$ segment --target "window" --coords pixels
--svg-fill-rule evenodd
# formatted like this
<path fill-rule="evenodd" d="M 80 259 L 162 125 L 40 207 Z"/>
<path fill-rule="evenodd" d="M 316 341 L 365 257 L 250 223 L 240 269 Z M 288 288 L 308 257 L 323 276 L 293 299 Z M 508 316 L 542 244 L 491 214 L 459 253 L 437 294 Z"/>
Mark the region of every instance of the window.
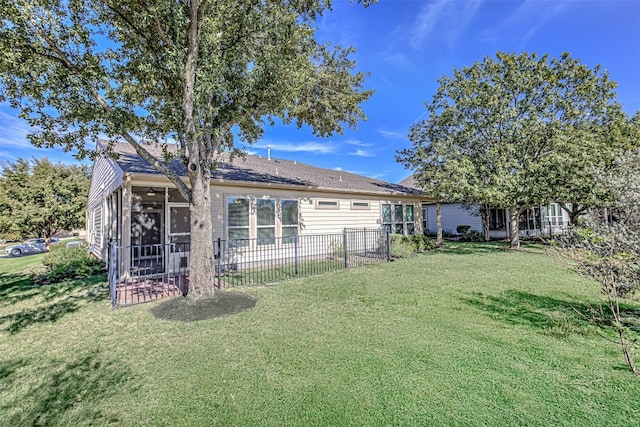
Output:
<path fill-rule="evenodd" d="M 382 204 L 382 227 L 383 231 L 387 231 L 398 234 L 406 234 L 411 235 L 415 233 L 415 223 L 414 206 L 411 204 L 402 205 L 404 204 Z"/>
<path fill-rule="evenodd" d="M 559 205 L 555 203 L 551 203 L 550 205 L 545 208 L 545 221 L 546 225 L 555 226 L 562 226 L 563 219 L 562 216 L 562 209 Z"/>
<path fill-rule="evenodd" d="M 403 205 L 401 204 L 398 204 L 394 205 L 394 233 L 399 234 L 404 234 L 403 213 Z"/>
<path fill-rule="evenodd" d="M 406 229 L 407 235 L 413 235 L 415 231 L 414 222 L 414 216 L 413 205 L 406 205 L 405 208 L 405 219 Z"/>
<path fill-rule="evenodd" d="M 506 230 L 506 224 L 505 209 L 498 209 L 493 208 L 490 209 L 489 222 L 489 230 Z"/>
<path fill-rule="evenodd" d="M 235 196 L 227 197 L 227 231 L 228 247 L 233 248 L 256 246 L 266 246 L 278 244 L 278 236 L 281 237 L 282 244 L 295 244 L 299 229 L 299 201 L 294 199 L 259 198 Z"/>
<path fill-rule="evenodd" d="M 316 203 L 316 209 L 339 209 L 339 202 L 336 200 L 317 200 Z"/>
<path fill-rule="evenodd" d="M 257 230 L 257 243 L 259 246 L 268 245 L 275 245 L 275 199 L 258 199 L 256 202 Z"/>
<path fill-rule="evenodd" d="M 288 244 L 295 243 L 295 240 L 298 233 L 298 200 L 282 200 L 281 205 L 281 218 L 282 244 Z"/>
<path fill-rule="evenodd" d="M 539 229 L 540 223 L 540 208 L 535 207 L 527 209 L 520 214 L 519 221 L 519 230 L 535 230 Z"/>
<path fill-rule="evenodd" d="M 227 200 L 227 211 L 228 213 L 227 224 L 229 247 L 245 247 L 249 245 L 250 232 L 249 213 L 249 198 L 229 197 Z"/>
<path fill-rule="evenodd" d="M 392 226 L 393 221 L 392 220 L 391 209 L 391 205 L 389 204 L 383 204 L 382 207 L 382 227 L 383 231 L 391 232 L 393 231 Z"/>
<path fill-rule="evenodd" d="M 352 201 L 351 204 L 351 209 L 354 210 L 369 210 L 370 208 L 370 202 L 366 201 Z"/>

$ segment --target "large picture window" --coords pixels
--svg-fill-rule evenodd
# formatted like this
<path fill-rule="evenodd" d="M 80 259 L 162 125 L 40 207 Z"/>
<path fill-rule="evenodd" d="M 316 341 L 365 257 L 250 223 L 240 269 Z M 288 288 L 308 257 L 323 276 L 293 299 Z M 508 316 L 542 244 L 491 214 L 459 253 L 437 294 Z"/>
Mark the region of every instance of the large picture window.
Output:
<path fill-rule="evenodd" d="M 236 196 L 229 196 L 227 200 L 227 237 L 229 247 L 240 247 L 276 245 L 280 239 L 282 244 L 294 244 L 299 231 L 299 201 L 294 199 L 259 198 Z"/>
<path fill-rule="evenodd" d="M 275 211 L 275 199 L 258 199 L 256 202 L 257 230 L 257 243 L 259 246 L 268 245 L 274 245 L 275 243 L 276 230 Z"/>
<path fill-rule="evenodd" d="M 294 243 L 298 232 L 298 200 L 282 200 L 281 205 L 281 219 L 282 243 L 287 244 Z"/>
<path fill-rule="evenodd" d="M 415 232 L 415 223 L 414 206 L 411 204 L 382 204 L 382 227 L 383 231 L 387 231 L 398 234 L 402 234 L 413 235 Z"/>
<path fill-rule="evenodd" d="M 229 197 L 227 200 L 227 227 L 229 243 L 229 247 L 245 247 L 249 245 L 250 231 L 249 213 L 250 213 L 248 198 L 235 197 Z"/>

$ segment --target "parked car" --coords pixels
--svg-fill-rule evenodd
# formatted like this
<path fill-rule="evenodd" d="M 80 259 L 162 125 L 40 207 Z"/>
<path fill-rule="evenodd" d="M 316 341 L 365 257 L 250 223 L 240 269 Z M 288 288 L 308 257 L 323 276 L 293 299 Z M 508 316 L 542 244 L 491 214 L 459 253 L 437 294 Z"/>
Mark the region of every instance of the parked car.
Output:
<path fill-rule="evenodd" d="M 35 239 L 30 239 L 20 244 L 8 246 L 5 250 L 6 254 L 12 256 L 19 256 L 27 254 L 42 253 L 46 251 L 46 243 L 45 239 L 41 238 L 33 238 Z M 60 239 L 53 237 L 50 242 L 50 245 L 58 244 Z"/>

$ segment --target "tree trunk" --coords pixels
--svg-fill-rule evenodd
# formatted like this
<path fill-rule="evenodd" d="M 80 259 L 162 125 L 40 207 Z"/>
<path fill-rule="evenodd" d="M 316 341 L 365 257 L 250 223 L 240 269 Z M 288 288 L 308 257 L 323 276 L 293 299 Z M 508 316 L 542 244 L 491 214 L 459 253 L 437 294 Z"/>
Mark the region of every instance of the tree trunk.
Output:
<path fill-rule="evenodd" d="M 489 225 L 490 217 L 490 208 L 489 208 L 485 206 L 481 206 L 480 209 L 481 218 L 482 222 L 483 230 L 484 241 L 489 241 L 490 239 L 490 223 Z"/>
<path fill-rule="evenodd" d="M 510 207 L 509 210 L 509 229 L 510 249 L 517 249 L 520 247 L 519 234 L 519 221 L 520 209 L 516 207 Z"/>
<path fill-rule="evenodd" d="M 188 296 L 192 298 L 207 297 L 213 296 L 215 275 L 214 266 L 214 250 L 212 232 L 212 220 L 210 190 L 210 176 L 197 173 L 191 174 L 192 196 L 190 202 L 190 214 L 191 236 L 189 271 L 189 285 Z"/>
<path fill-rule="evenodd" d="M 441 246 L 443 242 L 442 224 L 441 219 L 441 204 L 438 202 L 436 202 L 436 219 L 437 231 L 436 242 L 436 246 Z"/>

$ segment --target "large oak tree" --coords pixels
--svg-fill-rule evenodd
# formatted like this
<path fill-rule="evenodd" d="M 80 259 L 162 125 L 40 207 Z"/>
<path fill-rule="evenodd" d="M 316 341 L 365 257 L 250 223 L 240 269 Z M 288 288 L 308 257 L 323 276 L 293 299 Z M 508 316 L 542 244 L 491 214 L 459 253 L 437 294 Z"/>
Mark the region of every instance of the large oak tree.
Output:
<path fill-rule="evenodd" d="M 193 297 L 213 293 L 213 253 L 210 187 L 210 171 L 220 150 L 233 150 L 236 138 L 250 143 L 260 138 L 264 124 L 278 119 L 287 124 L 308 125 L 318 137 L 342 131 L 344 126 L 352 126 L 365 117 L 359 105 L 372 94 L 363 88 L 363 74 L 354 71 L 356 65 L 350 58 L 352 48 L 319 43 L 315 37 L 317 19 L 332 5 L 330 0 L 10 0 L 0 6 L 0 100 L 8 100 L 36 130 L 30 137 L 35 146 L 61 146 L 67 150 L 78 149 L 80 155 L 86 155 L 85 139 L 107 135 L 111 140 L 124 139 L 135 148 L 136 152 L 169 178 L 190 204 L 191 223 L 190 292 Z M 170 156 L 179 157 L 188 172 L 188 180 L 184 180 L 166 166 Z M 145 150 L 144 141 L 164 144 L 167 159 L 155 159 Z M 367 5 L 375 0 L 360 1 Z M 175 141 L 175 147 L 165 141 Z"/>
<path fill-rule="evenodd" d="M 496 56 L 457 70 L 439 80 L 440 86 L 432 101 L 426 104 L 428 118 L 414 125 L 409 133 L 413 146 L 398 153 L 398 160 L 415 171 L 416 181 L 428 191 L 446 201 L 480 205 L 484 207 L 509 208 L 510 240 L 512 249 L 519 247 L 518 226 L 519 215 L 527 208 L 556 200 L 577 205 L 587 205 L 597 200 L 601 192 L 595 180 L 582 181 L 595 164 L 601 165 L 611 161 L 625 144 L 622 134 L 627 119 L 616 100 L 615 84 L 599 66 L 592 69 L 565 53 L 559 58 L 539 57 L 535 54 L 510 54 L 499 52 Z"/>

